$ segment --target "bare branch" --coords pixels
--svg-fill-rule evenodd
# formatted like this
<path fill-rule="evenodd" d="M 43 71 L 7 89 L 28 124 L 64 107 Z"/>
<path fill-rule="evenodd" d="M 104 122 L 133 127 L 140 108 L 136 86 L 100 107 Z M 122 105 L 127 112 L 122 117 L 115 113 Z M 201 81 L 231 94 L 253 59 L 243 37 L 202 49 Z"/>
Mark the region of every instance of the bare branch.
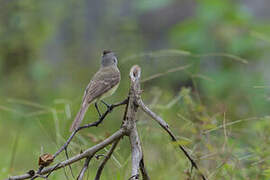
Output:
<path fill-rule="evenodd" d="M 88 157 L 87 157 L 85 161 L 84 165 L 78 177 L 77 176 L 77 180 L 83 180 L 84 175 L 89 165 L 91 158 L 92 160 L 93 155 Z"/>
<path fill-rule="evenodd" d="M 63 150 L 65 150 L 65 153 L 66 159 L 69 159 L 68 150 L 67 152 L 67 147 Z M 72 176 L 75 180 L 75 177 L 72 170 L 71 165 L 68 165 L 69 168 Z"/>
<path fill-rule="evenodd" d="M 132 170 L 130 180 L 139 180 L 139 170 L 141 170 L 143 180 L 148 180 L 150 179 L 148 175 L 144 164 L 143 155 L 141 144 L 136 125 L 136 114 L 139 107 L 147 114 L 153 119 L 158 122 L 163 129 L 168 133 L 174 142 L 177 141 L 176 137 L 170 129 L 168 124 L 164 120 L 149 109 L 143 102 L 140 96 L 141 92 L 140 86 L 141 68 L 136 65 L 131 68 L 129 76 L 131 81 L 129 93 L 128 98 L 122 102 L 115 104 L 111 105 L 107 105 L 108 109 L 97 121 L 80 127 L 74 131 L 72 133 L 64 145 L 54 154 L 53 159 L 57 156 L 64 150 L 65 150 L 67 156 L 67 148 L 69 144 L 77 132 L 85 128 L 94 126 L 98 126 L 113 109 L 118 106 L 126 104 L 126 107 L 122 124 L 121 128 L 116 132 L 108 138 L 98 144 L 94 146 L 89 148 L 83 152 L 72 157 L 68 159 L 50 167 L 44 168 L 46 165 L 42 166 L 36 173 L 33 169 L 26 174 L 18 176 L 14 176 L 9 178 L 10 180 L 19 179 L 23 179 L 39 177 L 48 178 L 49 175 L 54 171 L 81 160 L 85 158 L 86 159 L 81 171 L 77 179 L 82 180 L 88 167 L 91 159 L 95 154 L 97 152 L 105 147 L 109 144 L 114 143 L 99 166 L 95 179 L 95 180 L 99 180 L 102 172 L 107 162 L 110 158 L 121 138 L 125 135 L 129 136 L 131 146 L 132 156 Z M 179 145 L 179 147 L 184 153 L 191 163 L 191 168 L 196 168 L 200 175 L 203 180 L 207 180 L 204 176 L 200 171 L 196 163 L 187 152 L 183 146 Z M 168 71 L 168 73 L 173 72 L 180 69 L 173 69 L 175 70 Z M 46 174 L 48 176 L 42 176 Z"/>
<path fill-rule="evenodd" d="M 126 130 L 125 130 L 122 128 L 116 132 L 106 139 L 98 144 L 90 148 L 79 154 L 74 156 L 67 160 L 61 162 L 56 165 L 43 169 L 40 173 L 40 175 L 46 174 L 50 172 L 64 167 L 68 165 L 76 162 L 84 158 L 91 156 L 93 156 L 96 152 L 105 147 L 109 144 L 122 137 L 126 134 Z M 17 180 L 31 178 L 31 175 L 29 174 L 25 174 L 23 175 L 15 176 L 7 178 L 10 180 Z M 58 167 L 55 167 L 56 166 Z"/>
<path fill-rule="evenodd" d="M 159 116 L 157 115 L 153 112 L 145 105 L 139 95 L 137 98 L 137 102 L 139 106 L 140 106 L 142 110 L 160 124 L 161 127 L 169 134 L 172 139 L 172 141 L 176 142 L 177 141 L 176 137 L 170 129 L 168 124 Z M 187 158 L 188 158 L 191 163 L 192 167 L 193 167 L 198 171 L 200 175 L 203 180 L 206 180 L 206 178 L 201 172 L 198 167 L 196 163 L 191 157 L 188 153 L 183 146 L 179 145 L 179 147 L 183 152 Z"/>
<path fill-rule="evenodd" d="M 132 157 L 132 174 L 130 179 L 132 180 L 136 180 L 139 179 L 139 173 L 140 163 L 142 159 L 142 150 L 140 141 L 136 126 L 136 124 L 134 124 L 134 128 L 131 131 L 129 135 L 130 143 L 131 143 Z"/>
<path fill-rule="evenodd" d="M 54 158 L 59 155 L 62 151 L 66 149 L 73 138 L 77 132 L 83 129 L 95 126 L 97 127 L 105 118 L 114 108 L 122 105 L 127 104 L 127 99 L 125 99 L 125 100 L 119 103 L 113 104 L 108 108 L 104 114 L 100 117 L 98 121 L 88 124 L 81 126 L 74 131 L 72 133 L 64 145 L 54 154 Z"/>
<path fill-rule="evenodd" d="M 136 103 L 137 95 L 138 97 L 141 92 L 140 87 L 140 83 L 141 71 L 140 67 L 135 65 L 131 68 L 130 73 L 131 87 L 130 85 L 129 100 L 128 107 L 124 121 L 124 124 L 126 121 L 128 126 L 129 132 L 129 138 L 131 146 L 132 156 L 132 171 L 131 175 L 130 180 L 135 180 L 139 179 L 139 175 L 140 163 L 142 159 L 143 155 L 140 141 L 136 126 L 136 121 L 135 117 L 138 107 Z"/>
<path fill-rule="evenodd" d="M 113 153 L 113 152 L 115 149 L 120 140 L 121 139 L 119 139 L 115 141 L 112 145 L 110 149 L 106 155 L 105 156 L 105 157 L 99 166 L 95 179 L 95 180 L 99 180 L 102 172 L 104 168 L 105 165 L 110 158 Z"/>
<path fill-rule="evenodd" d="M 160 124 L 160 125 L 171 137 L 173 141 L 177 139 L 175 137 L 169 128 L 169 126 L 161 117 L 157 115 L 148 108 L 144 103 L 140 97 L 137 97 L 137 102 L 138 104 L 145 113 L 149 115 L 153 119 Z"/>
<path fill-rule="evenodd" d="M 138 107 L 135 103 L 136 101 L 136 97 L 140 92 L 140 86 L 139 81 L 141 73 L 141 70 L 139 66 L 135 65 L 131 68 L 130 73 L 130 75 L 129 75 L 131 82 L 129 93 L 128 103 L 126 107 L 126 110 L 124 116 L 122 127 L 128 130 L 134 129 L 133 128 L 136 123 L 135 122 L 135 117 Z"/>

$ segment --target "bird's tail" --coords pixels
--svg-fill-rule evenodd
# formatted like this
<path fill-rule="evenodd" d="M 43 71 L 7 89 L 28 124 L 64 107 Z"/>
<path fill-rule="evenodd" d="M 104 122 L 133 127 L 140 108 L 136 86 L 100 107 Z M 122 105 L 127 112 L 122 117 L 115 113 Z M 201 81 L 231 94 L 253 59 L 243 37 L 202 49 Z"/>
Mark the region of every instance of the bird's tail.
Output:
<path fill-rule="evenodd" d="M 78 112 L 75 118 L 75 119 L 72 124 L 70 128 L 70 132 L 71 132 L 77 129 L 80 125 L 82 121 L 89 106 L 89 104 L 84 105 L 84 103 L 81 107 L 80 111 Z"/>

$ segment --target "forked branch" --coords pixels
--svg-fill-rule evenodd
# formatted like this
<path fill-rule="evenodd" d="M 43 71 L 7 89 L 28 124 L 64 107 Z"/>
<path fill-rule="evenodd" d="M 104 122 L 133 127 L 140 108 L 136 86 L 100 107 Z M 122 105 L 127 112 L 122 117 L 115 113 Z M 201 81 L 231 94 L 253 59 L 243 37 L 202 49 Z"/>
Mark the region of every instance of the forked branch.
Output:
<path fill-rule="evenodd" d="M 119 138 L 118 140 L 114 141 L 114 142 L 111 147 L 107 154 L 105 156 L 103 160 L 99 166 L 97 172 L 95 179 L 95 180 L 99 180 L 101 176 L 103 170 L 105 166 L 105 165 L 110 158 L 114 151 L 116 147 L 120 140 Z"/>
<path fill-rule="evenodd" d="M 83 129 L 88 128 L 94 126 L 98 126 L 113 109 L 121 105 L 126 105 L 125 110 L 123 121 L 120 129 L 109 137 L 96 145 L 89 148 L 83 152 L 72 157 L 64 161 L 60 162 L 55 165 L 45 168 L 42 167 L 36 172 L 32 170 L 29 173 L 17 176 L 9 177 L 10 180 L 20 179 L 24 179 L 36 177 L 43 177 L 43 175 L 50 175 L 54 171 L 61 168 L 74 163 L 82 159 L 85 159 L 85 163 L 80 172 L 77 179 L 81 179 L 84 177 L 85 173 L 88 168 L 91 158 L 100 150 L 104 148 L 109 144 L 113 143 L 110 149 L 104 158 L 99 167 L 96 175 L 95 180 L 99 180 L 101 176 L 103 170 L 106 163 L 110 158 L 118 143 L 123 136 L 129 136 L 130 143 L 131 147 L 132 161 L 132 171 L 129 180 L 138 180 L 140 176 L 140 169 L 142 176 L 143 180 L 150 180 L 144 164 L 143 153 L 139 136 L 136 125 L 136 114 L 139 107 L 148 115 L 153 119 L 160 124 L 160 125 L 170 136 L 173 141 L 177 141 L 176 137 L 170 129 L 168 124 L 160 117 L 153 112 L 146 106 L 142 100 L 140 95 L 142 92 L 140 86 L 141 68 L 136 65 L 131 68 L 129 76 L 131 81 L 130 88 L 128 98 L 122 102 L 109 106 L 106 112 L 101 116 L 99 120 L 93 123 L 87 124 L 76 129 L 70 136 L 64 145 L 52 156 L 54 160 L 64 149 L 66 151 L 69 144 L 77 132 Z M 192 167 L 197 169 L 202 179 L 206 180 L 206 178 L 201 172 L 198 167 L 196 163 L 188 153 L 183 146 L 179 145 L 179 147 L 184 153 L 191 163 Z"/>
<path fill-rule="evenodd" d="M 137 96 L 137 102 L 141 109 L 148 115 L 157 122 L 158 122 L 161 127 L 168 133 L 174 143 L 175 141 L 176 143 L 177 139 L 176 137 L 170 129 L 168 124 L 159 116 L 157 115 L 148 108 L 143 102 L 140 96 Z M 193 169 L 193 166 L 199 173 L 202 179 L 205 180 L 206 180 L 206 178 L 202 173 L 198 167 L 196 163 L 193 159 L 188 153 L 182 145 L 178 145 L 181 150 L 182 150 L 185 155 L 189 160 Z"/>
<path fill-rule="evenodd" d="M 78 132 L 83 129 L 95 126 L 97 127 L 100 123 L 101 124 L 108 114 L 115 108 L 119 106 L 127 104 L 127 99 L 124 100 L 124 101 L 114 104 L 110 105 L 110 106 L 105 112 L 99 119 L 99 120 L 92 123 L 91 123 L 81 126 L 72 132 L 72 133 L 68 139 L 62 147 L 54 154 L 54 158 L 59 155 L 62 151 L 66 149 L 73 138 L 77 132 Z"/>
<path fill-rule="evenodd" d="M 113 142 L 118 139 L 122 137 L 126 134 L 126 131 L 122 128 L 120 129 L 109 137 L 96 145 L 89 148 L 83 152 L 74 156 L 67 160 L 61 162 L 57 164 L 43 169 L 39 174 L 42 175 L 46 174 L 64 167 L 70 164 L 72 164 L 79 161 L 79 160 L 92 156 L 97 152 Z M 9 177 L 9 180 L 12 180 L 27 179 L 32 177 L 32 175 L 28 173 L 22 175 Z"/>
<path fill-rule="evenodd" d="M 85 173 L 88 168 L 90 161 L 91 160 L 93 156 L 90 156 L 86 158 L 85 161 L 84 165 L 78 177 L 77 176 L 77 180 L 83 180 L 83 178 L 85 174 Z"/>

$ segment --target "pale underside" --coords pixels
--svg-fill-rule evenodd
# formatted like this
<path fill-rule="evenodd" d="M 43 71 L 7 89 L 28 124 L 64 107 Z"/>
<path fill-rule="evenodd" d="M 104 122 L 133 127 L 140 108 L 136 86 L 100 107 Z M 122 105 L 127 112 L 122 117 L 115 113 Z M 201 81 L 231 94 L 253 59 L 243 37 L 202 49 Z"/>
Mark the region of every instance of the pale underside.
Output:
<path fill-rule="evenodd" d="M 102 100 L 112 95 L 113 93 L 114 95 L 114 93 L 117 89 L 119 85 L 118 83 L 117 85 L 116 85 L 110 90 L 105 93 L 98 98 L 97 98 L 93 101 L 91 102 L 95 102 L 101 100 Z"/>

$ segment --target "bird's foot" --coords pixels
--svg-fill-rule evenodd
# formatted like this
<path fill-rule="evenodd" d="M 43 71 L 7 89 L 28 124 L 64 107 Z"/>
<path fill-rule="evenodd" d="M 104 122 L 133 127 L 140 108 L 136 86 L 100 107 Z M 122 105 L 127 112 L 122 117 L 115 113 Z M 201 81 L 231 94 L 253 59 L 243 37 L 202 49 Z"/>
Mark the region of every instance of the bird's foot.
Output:
<path fill-rule="evenodd" d="M 95 102 L 95 107 L 98 113 L 99 117 L 100 119 L 102 115 L 101 114 L 98 107 L 97 102 Z"/>
<path fill-rule="evenodd" d="M 106 106 L 109 111 L 111 111 L 113 107 L 113 105 L 109 104 L 102 100 L 100 101 Z"/>

